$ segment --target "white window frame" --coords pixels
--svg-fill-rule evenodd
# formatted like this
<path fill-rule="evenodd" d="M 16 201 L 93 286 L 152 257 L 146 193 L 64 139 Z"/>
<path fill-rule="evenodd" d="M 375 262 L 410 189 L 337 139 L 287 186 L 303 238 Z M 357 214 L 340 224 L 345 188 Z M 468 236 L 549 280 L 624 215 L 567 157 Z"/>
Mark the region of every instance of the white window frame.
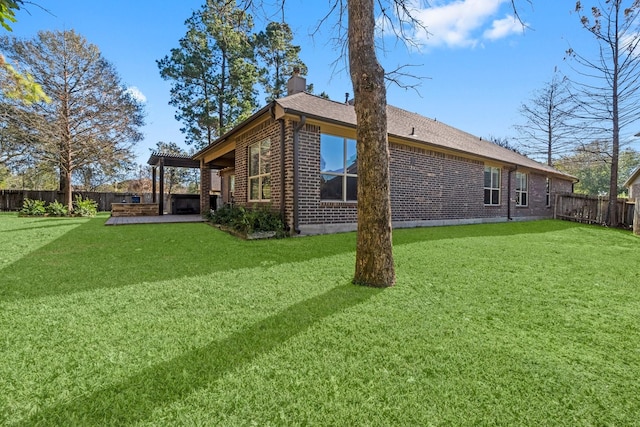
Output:
<path fill-rule="evenodd" d="M 270 139 L 268 138 L 247 146 L 247 153 L 248 158 L 247 167 L 247 198 L 249 202 L 266 202 L 270 201 L 270 198 L 263 197 L 263 192 L 264 180 L 271 177 L 270 170 Z M 257 146 L 258 152 L 258 163 L 257 174 L 251 175 L 252 164 L 251 155 L 251 149 Z M 256 200 L 251 198 L 251 184 L 253 180 L 258 180 L 259 196 Z M 262 151 L 262 144 L 267 143 L 269 147 L 267 156 L 263 158 Z M 261 172 L 266 163 L 268 172 Z M 269 188 L 272 184 L 269 182 Z"/>
<path fill-rule="evenodd" d="M 321 134 L 321 145 L 322 143 L 322 135 L 324 135 L 342 139 L 343 144 L 342 165 L 343 172 L 329 172 L 320 170 L 320 176 L 325 175 L 337 176 L 342 178 L 342 199 L 321 199 L 321 201 L 330 202 L 357 202 L 357 194 L 355 199 L 347 199 L 347 185 L 349 177 L 357 179 L 358 175 L 347 172 L 348 150 L 348 141 L 355 141 L 353 139 L 337 135 L 325 134 Z M 357 155 L 357 148 L 356 150 L 356 157 Z"/>
<path fill-rule="evenodd" d="M 502 173 L 501 168 L 497 167 L 489 166 L 485 166 L 484 170 L 483 179 L 484 183 L 484 176 L 489 170 L 491 178 L 491 182 L 489 187 L 484 186 L 483 198 L 484 200 L 484 194 L 487 190 L 490 191 L 489 203 L 484 203 L 485 206 L 501 206 L 501 175 Z M 497 191 L 498 197 L 497 203 L 492 203 L 493 198 L 492 196 L 494 191 Z M 494 171 L 498 172 L 497 182 L 494 182 L 493 178 L 494 176 Z"/>
<path fill-rule="evenodd" d="M 546 177 L 545 187 L 546 207 L 551 207 L 551 196 L 552 180 L 550 177 Z"/>
<path fill-rule="evenodd" d="M 515 177 L 516 179 L 515 191 L 516 195 L 516 207 L 527 207 L 529 199 L 528 194 L 528 174 L 526 173 L 516 171 Z M 522 202 L 524 197 L 524 203 Z"/>

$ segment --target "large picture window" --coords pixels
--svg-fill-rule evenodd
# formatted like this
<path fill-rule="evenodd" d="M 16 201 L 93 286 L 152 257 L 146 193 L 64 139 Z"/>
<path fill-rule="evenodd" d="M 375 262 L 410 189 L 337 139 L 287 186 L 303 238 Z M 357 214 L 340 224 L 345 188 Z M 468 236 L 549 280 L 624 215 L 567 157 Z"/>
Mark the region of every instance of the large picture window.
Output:
<path fill-rule="evenodd" d="M 320 153 L 321 159 L 320 172 L 320 200 L 351 201 L 357 201 L 357 164 L 356 141 L 352 139 L 330 135 L 322 134 L 320 144 Z"/>
<path fill-rule="evenodd" d="M 516 206 L 523 207 L 528 206 L 528 175 L 524 173 L 516 172 Z"/>
<path fill-rule="evenodd" d="M 249 201 L 266 201 L 270 200 L 271 196 L 270 167 L 270 140 L 266 139 L 258 143 L 249 146 L 249 162 L 248 177 Z"/>
<path fill-rule="evenodd" d="M 486 166 L 484 170 L 484 205 L 500 205 L 500 169 L 496 167 L 490 167 Z"/>

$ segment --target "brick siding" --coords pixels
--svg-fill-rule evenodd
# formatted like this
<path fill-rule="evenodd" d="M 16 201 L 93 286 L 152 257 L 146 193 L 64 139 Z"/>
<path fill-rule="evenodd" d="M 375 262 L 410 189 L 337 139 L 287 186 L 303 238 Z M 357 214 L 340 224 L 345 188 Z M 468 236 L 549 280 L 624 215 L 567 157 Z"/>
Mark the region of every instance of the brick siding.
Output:
<path fill-rule="evenodd" d="M 211 178 L 211 169 L 209 165 L 201 161 L 200 174 L 200 211 L 202 215 L 209 213 L 210 207 Z"/>
<path fill-rule="evenodd" d="M 484 164 L 481 162 L 444 154 L 426 149 L 410 147 L 397 144 L 390 144 L 391 160 L 390 166 L 391 180 L 392 220 L 399 221 L 443 220 L 506 216 L 506 191 L 501 191 L 501 204 L 496 206 L 484 206 Z M 502 170 L 501 177 L 503 190 L 506 182 L 505 170 Z"/>
<path fill-rule="evenodd" d="M 275 210 L 280 208 L 282 202 L 281 177 L 281 153 L 280 122 L 273 120 L 269 120 L 257 127 L 240 135 L 236 141 L 235 156 L 235 189 L 234 200 L 236 204 L 250 207 L 260 205 L 269 205 Z M 269 201 L 259 202 L 249 201 L 248 192 L 248 147 L 266 139 L 270 139 L 270 164 L 271 186 L 271 197 Z"/>
<path fill-rule="evenodd" d="M 392 220 L 396 223 L 422 221 L 451 221 L 507 219 L 509 202 L 511 218 L 552 218 L 553 208 L 546 205 L 546 176 L 538 172 L 518 171 L 528 174 L 528 207 L 515 207 L 515 172 L 509 173 L 508 167 L 501 167 L 501 185 L 500 206 L 484 206 L 484 162 L 443 153 L 424 148 L 412 147 L 391 142 L 390 153 Z M 235 203 L 254 206 L 255 202 L 248 202 L 247 189 L 248 184 L 247 167 L 249 146 L 269 137 L 271 145 L 271 199 L 269 203 L 274 210 L 280 210 L 288 227 L 292 230 L 294 220 L 293 131 L 298 122 L 270 120 L 240 136 L 236 141 L 235 158 L 236 189 Z M 307 124 L 299 131 L 298 188 L 298 218 L 300 227 L 326 225 L 355 224 L 357 220 L 357 202 L 326 202 L 320 200 L 320 141 L 321 127 Z M 571 181 L 553 178 L 551 185 L 551 202 L 553 206 L 555 193 L 571 192 Z M 511 195 L 507 194 L 509 176 L 511 180 Z M 281 126 L 284 126 L 284 141 L 281 141 Z M 280 164 L 284 157 L 284 169 Z"/>

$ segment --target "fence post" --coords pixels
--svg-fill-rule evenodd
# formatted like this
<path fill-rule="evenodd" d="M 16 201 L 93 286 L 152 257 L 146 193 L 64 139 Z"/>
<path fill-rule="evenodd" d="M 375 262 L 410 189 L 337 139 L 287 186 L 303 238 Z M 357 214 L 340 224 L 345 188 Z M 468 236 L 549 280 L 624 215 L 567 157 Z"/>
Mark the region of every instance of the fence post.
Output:
<path fill-rule="evenodd" d="M 640 236 L 640 197 L 636 197 L 635 202 L 634 210 L 633 227 L 633 233 L 638 236 Z"/>

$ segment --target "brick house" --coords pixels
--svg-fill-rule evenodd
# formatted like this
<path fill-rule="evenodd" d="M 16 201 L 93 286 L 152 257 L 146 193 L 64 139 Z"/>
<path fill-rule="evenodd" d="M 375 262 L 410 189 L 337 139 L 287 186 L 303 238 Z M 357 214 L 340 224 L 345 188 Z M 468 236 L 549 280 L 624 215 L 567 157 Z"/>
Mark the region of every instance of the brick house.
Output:
<path fill-rule="evenodd" d="M 313 234 L 356 230 L 357 215 L 356 117 L 353 105 L 329 100 L 303 92 L 307 82 L 295 74 L 289 81 L 289 95 L 273 101 L 194 156 L 201 164 L 201 212 L 209 210 L 210 170 L 217 169 L 222 179 L 222 202 L 250 206 L 267 204 L 281 213 L 292 233 Z M 439 122 L 392 106 L 388 106 L 392 219 L 394 227 L 407 227 L 550 218 L 553 214 L 554 194 L 571 192 L 575 178 L 512 151 Z"/>

